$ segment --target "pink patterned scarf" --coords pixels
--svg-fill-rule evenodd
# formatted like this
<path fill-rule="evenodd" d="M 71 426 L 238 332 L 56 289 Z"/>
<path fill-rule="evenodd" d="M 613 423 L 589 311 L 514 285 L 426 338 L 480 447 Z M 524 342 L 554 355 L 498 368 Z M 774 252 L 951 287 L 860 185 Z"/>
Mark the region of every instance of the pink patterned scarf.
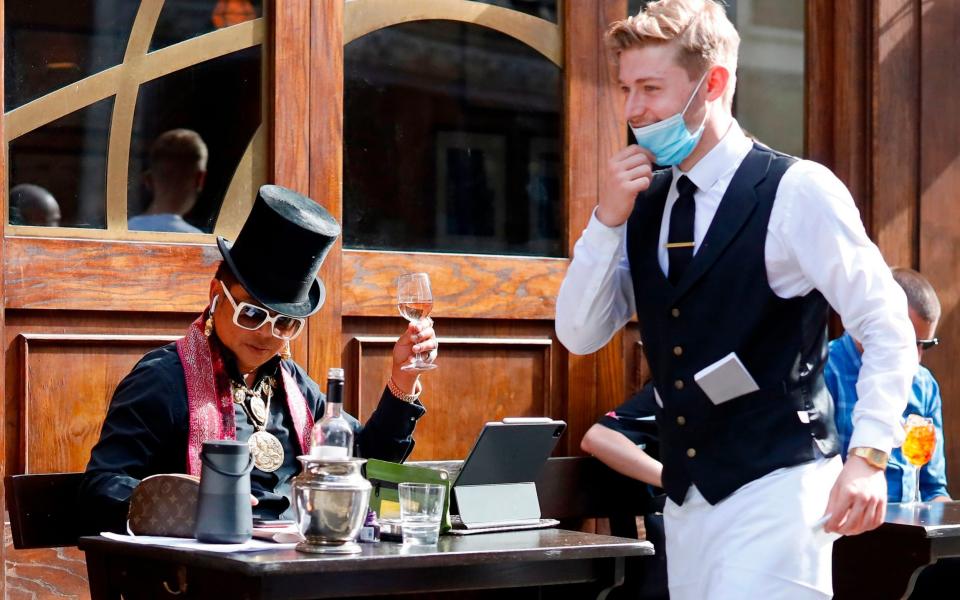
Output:
<path fill-rule="evenodd" d="M 187 473 L 200 476 L 201 465 L 200 453 L 204 440 L 236 439 L 236 427 L 229 379 L 217 344 L 211 344 L 204 334 L 204 323 L 208 313 L 205 312 L 192 323 L 184 337 L 177 341 L 177 349 L 184 371 L 188 398 L 189 426 L 187 456 Z M 306 401 L 293 376 L 281 362 L 280 368 L 282 384 L 302 453 L 309 453 L 310 437 L 314 422 Z"/>

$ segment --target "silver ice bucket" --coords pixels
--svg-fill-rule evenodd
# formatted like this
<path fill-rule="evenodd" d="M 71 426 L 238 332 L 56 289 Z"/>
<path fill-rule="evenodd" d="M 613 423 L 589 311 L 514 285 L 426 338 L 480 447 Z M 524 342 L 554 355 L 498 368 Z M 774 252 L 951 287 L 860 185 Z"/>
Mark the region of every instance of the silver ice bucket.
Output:
<path fill-rule="evenodd" d="M 297 457 L 302 464 L 302 472 L 292 480 L 292 493 L 297 524 L 304 541 L 297 545 L 296 550 L 311 553 L 336 553 L 345 554 L 361 552 L 360 546 L 354 542 L 365 520 L 372 486 L 362 475 L 361 469 L 366 460 L 355 458 L 322 458 L 305 455 Z"/>

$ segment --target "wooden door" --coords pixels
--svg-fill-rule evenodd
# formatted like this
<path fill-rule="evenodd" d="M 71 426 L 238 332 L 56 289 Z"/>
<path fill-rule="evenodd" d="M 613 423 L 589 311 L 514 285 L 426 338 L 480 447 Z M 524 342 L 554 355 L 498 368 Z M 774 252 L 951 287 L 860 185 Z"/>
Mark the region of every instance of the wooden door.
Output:
<path fill-rule="evenodd" d="M 365 419 L 373 411 L 387 377 L 391 345 L 403 327 L 393 295 L 398 274 L 420 270 L 430 274 L 435 298 L 433 315 L 441 343 L 439 369 L 424 376 L 426 415 L 418 425 L 413 459 L 463 459 L 485 422 L 509 416 L 552 416 L 569 422 L 559 453 L 576 453 L 584 430 L 596 419 L 598 394 L 620 401 L 624 392 L 622 337 L 617 337 L 607 380 L 597 375 L 598 357 L 571 357 L 556 340 L 553 325 L 556 295 L 573 247 L 596 201 L 600 163 L 624 134 L 616 119 L 600 37 L 605 24 L 626 14 L 626 2 L 542 2 L 540 12 L 460 0 L 398 2 L 363 0 L 343 3 L 332 0 L 315 9 L 311 107 L 311 192 L 331 206 L 344 223 L 344 242 L 328 261 L 328 274 L 342 283 L 324 308 L 326 327 L 312 331 L 311 349 L 337 339 L 335 349 L 310 355 L 312 373 L 340 361 L 348 373 L 348 409 Z M 556 215 L 555 237 L 533 242 L 519 250 L 509 242 L 510 215 L 528 214 L 534 197 L 511 185 L 508 165 L 521 146 L 529 152 L 538 144 L 556 147 L 556 194 L 547 196 L 547 208 Z M 553 141 L 511 132 L 492 112 L 508 104 L 489 90 L 523 85 L 523 77 L 557 82 L 554 111 Z M 484 155 L 482 217 L 456 206 L 447 157 L 463 150 Z M 462 231 L 464 219 L 488 217 L 489 232 Z M 450 98 L 487 109 L 451 116 Z M 496 80 L 499 63 L 505 70 L 512 61 L 522 73 L 506 83 Z M 404 94 L 367 94 L 365 88 L 404 87 Z M 529 86 L 524 93 L 531 104 L 551 104 Z M 457 75 L 465 93 L 449 85 L 446 70 Z M 374 225 L 364 223 L 370 212 L 383 217 Z M 455 220 L 461 227 L 451 228 L 442 219 Z M 364 116 L 374 124 L 357 123 Z M 377 148 L 396 143 L 390 151 Z"/>

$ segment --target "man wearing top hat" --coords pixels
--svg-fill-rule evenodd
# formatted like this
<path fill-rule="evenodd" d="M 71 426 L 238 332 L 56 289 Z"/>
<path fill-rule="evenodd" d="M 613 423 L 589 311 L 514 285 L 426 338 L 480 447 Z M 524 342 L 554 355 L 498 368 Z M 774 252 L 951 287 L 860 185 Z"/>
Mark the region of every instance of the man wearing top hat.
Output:
<path fill-rule="evenodd" d="M 306 318 L 320 310 L 325 298 L 325 286 L 317 275 L 323 259 L 339 235 L 341 227 L 327 211 L 310 199 L 279 186 L 267 185 L 261 188 L 248 218 L 234 243 L 218 238 L 218 245 L 223 259 L 209 285 L 210 304 L 192 324 L 182 339 L 147 353 L 117 387 L 81 484 L 81 503 L 92 530 L 124 531 L 130 496 L 141 479 L 157 473 L 200 473 L 200 448 L 207 439 L 234 439 L 250 441 L 255 467 L 251 474 L 251 490 L 257 500 L 254 515 L 265 518 L 291 518 L 292 511 L 289 499 L 291 479 L 300 471 L 296 456 L 309 451 L 310 429 L 324 412 L 324 394 L 304 369 L 289 358 L 289 342 L 303 331 Z M 437 344 L 431 321 L 410 324 L 394 346 L 391 375 L 378 407 L 363 428 L 353 419 L 358 455 L 401 462 L 412 450 L 415 423 L 426 412 L 418 399 L 421 387 L 416 374 L 399 369 L 417 352 L 436 354 Z"/>
<path fill-rule="evenodd" d="M 830 533 L 854 535 L 877 527 L 883 520 L 886 500 L 884 465 L 891 449 L 904 439 L 900 419 L 918 363 L 906 301 L 876 246 L 869 240 L 847 188 L 824 166 L 778 153 L 747 138 L 732 114 L 740 38 L 720 3 L 709 0 L 663 0 L 646 4 L 641 13 L 612 24 L 605 39 L 616 66 L 622 113 L 638 141 L 611 156 L 596 210 L 577 244 L 558 298 L 556 328 L 560 342 L 580 355 L 598 350 L 636 314 L 653 381 L 655 413 L 660 437 L 661 481 L 667 495 L 664 517 L 670 597 L 677 599 L 829 598 L 832 594 Z M 840 463 L 832 402 L 823 379 L 828 311 L 832 306 L 864 346 L 849 461 Z"/>

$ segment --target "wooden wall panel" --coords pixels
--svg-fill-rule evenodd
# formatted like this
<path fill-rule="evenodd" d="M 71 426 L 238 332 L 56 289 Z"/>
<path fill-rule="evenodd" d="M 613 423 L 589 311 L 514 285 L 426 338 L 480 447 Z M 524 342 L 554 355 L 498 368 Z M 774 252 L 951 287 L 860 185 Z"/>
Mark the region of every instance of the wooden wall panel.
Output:
<path fill-rule="evenodd" d="M 859 208 L 869 231 L 870 223 L 869 199 L 870 185 L 871 112 L 870 61 L 872 54 L 870 19 L 873 2 L 834 2 L 830 0 L 809 0 L 807 4 L 805 105 L 807 125 L 805 137 L 807 157 L 830 167 L 849 188 Z"/>
<path fill-rule="evenodd" d="M 569 420 L 559 392 L 563 353 L 555 339 L 551 322 L 437 318 L 435 324 L 441 343 L 437 370 L 420 376 L 425 387 L 422 399 L 427 412 L 417 425 L 415 459 L 464 458 L 484 423 L 507 416 L 546 416 Z M 346 410 L 365 420 L 374 409 L 389 375 L 390 351 L 396 337 L 406 326 L 399 316 L 395 318 L 352 317 L 344 319 L 342 363 L 346 371 Z"/>
<path fill-rule="evenodd" d="M 441 337 L 442 356 L 437 362 L 441 367 L 429 374 L 428 390 L 423 397 L 429 412 L 418 424 L 416 446 L 410 460 L 464 459 L 485 422 L 499 420 L 505 417 L 536 416 L 553 416 L 552 403 L 551 359 L 553 342 L 549 339 L 515 338 L 459 338 Z M 355 389 L 356 407 L 354 411 L 364 422 L 372 413 L 380 399 L 392 358 L 391 352 L 396 336 L 363 336 L 353 339 L 352 363 L 358 385 Z"/>
<path fill-rule="evenodd" d="M 920 108 L 920 4 L 918 0 L 881 0 L 876 3 L 873 22 L 874 53 L 872 91 L 872 143 L 870 218 L 872 236 L 890 265 L 911 267 L 917 264 L 917 240 L 919 203 L 918 178 L 920 163 L 919 130 Z"/>
<path fill-rule="evenodd" d="M 208 303 L 208 283 L 222 257 L 214 245 L 111 242 L 71 239 L 6 237 L 5 242 L 6 308 L 110 311 L 177 312 L 199 313 Z"/>
<path fill-rule="evenodd" d="M 960 496 L 960 374 L 956 367 L 960 346 L 960 220 L 960 114 L 955 108 L 960 92 L 960 4 L 953 2 L 924 3 L 921 19 L 922 41 L 921 57 L 920 150 L 920 199 L 919 268 L 936 287 L 944 312 L 937 333 L 945 343 L 924 355 L 924 361 L 939 380 L 943 401 L 944 431 L 946 440 L 948 479 L 954 498 Z"/>
<path fill-rule="evenodd" d="M 430 274 L 434 296 L 433 316 L 445 318 L 528 319 L 554 319 L 557 292 L 566 270 L 567 260 L 561 259 L 469 255 L 452 257 L 446 254 L 428 253 L 390 253 L 351 250 L 343 252 L 343 314 L 350 316 L 398 316 L 396 301 L 396 278 L 400 273 L 422 271 Z"/>
<path fill-rule="evenodd" d="M 177 338 L 165 336 L 148 336 L 25 334 L 19 336 L 20 360 L 19 380 L 21 385 L 19 418 L 21 423 L 19 446 L 20 456 L 18 472 L 45 473 L 83 470 L 89 458 L 89 449 L 96 443 L 105 412 L 116 386 L 143 354 Z"/>
<path fill-rule="evenodd" d="M 314 0 L 308 10 L 311 27 L 308 54 L 290 58 L 309 64 L 309 98 L 307 116 L 310 135 L 309 156 L 309 192 L 311 197 L 324 206 L 342 223 L 342 155 L 343 135 L 342 131 L 343 111 L 343 18 L 344 2 L 340 0 Z M 327 296 L 325 306 L 310 322 L 308 333 L 310 352 L 307 368 L 312 372 L 324 372 L 340 354 L 342 270 L 342 240 L 330 250 L 320 273 L 326 283 Z M 278 129 L 286 124 L 283 120 L 277 119 Z M 277 68 L 287 68 L 285 64 L 278 64 Z M 278 26 L 278 36 L 282 33 Z"/>

